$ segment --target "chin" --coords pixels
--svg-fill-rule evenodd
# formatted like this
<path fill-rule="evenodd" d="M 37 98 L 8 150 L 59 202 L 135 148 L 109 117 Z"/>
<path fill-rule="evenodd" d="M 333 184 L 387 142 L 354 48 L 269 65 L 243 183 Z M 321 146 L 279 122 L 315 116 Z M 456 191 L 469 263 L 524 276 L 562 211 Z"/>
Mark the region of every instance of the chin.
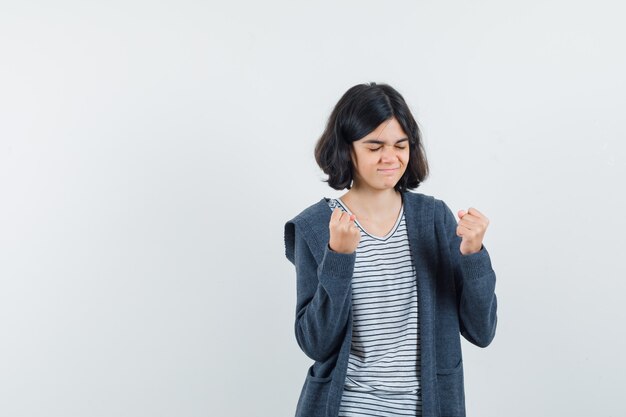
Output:
<path fill-rule="evenodd" d="M 397 181 L 396 183 L 390 184 L 386 184 L 379 188 L 382 190 L 394 189 L 397 184 Z"/>

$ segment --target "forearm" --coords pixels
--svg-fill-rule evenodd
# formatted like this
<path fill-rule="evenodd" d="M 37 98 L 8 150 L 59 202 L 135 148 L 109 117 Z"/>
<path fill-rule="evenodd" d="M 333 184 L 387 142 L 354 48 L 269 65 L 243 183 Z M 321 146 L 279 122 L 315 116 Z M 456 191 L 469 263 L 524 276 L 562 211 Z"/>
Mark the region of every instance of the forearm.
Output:
<path fill-rule="evenodd" d="M 322 261 L 315 271 L 310 270 L 311 266 L 301 267 L 298 276 L 298 297 L 295 327 L 295 333 L 297 341 L 302 350 L 312 359 L 322 361 L 332 355 L 341 344 L 344 337 L 351 307 L 350 291 L 356 253 L 348 254 L 338 253 L 326 248 Z"/>
<path fill-rule="evenodd" d="M 479 252 L 469 255 L 460 255 L 458 266 L 463 280 L 459 303 L 459 311 L 463 336 L 469 341 L 477 346 L 484 347 L 490 344 L 494 337 L 497 323 L 497 298 L 495 292 L 496 275 L 492 268 L 488 252 L 483 246 Z"/>

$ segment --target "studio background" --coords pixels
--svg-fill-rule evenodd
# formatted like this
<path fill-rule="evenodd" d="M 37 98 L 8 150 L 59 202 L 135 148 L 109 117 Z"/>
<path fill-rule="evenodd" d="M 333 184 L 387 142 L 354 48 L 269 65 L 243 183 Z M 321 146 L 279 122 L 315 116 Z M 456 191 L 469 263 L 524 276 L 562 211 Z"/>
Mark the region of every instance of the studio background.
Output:
<path fill-rule="evenodd" d="M 2 2 L 0 10 L 0 416 L 119 416 L 292 416 L 310 362 L 295 341 L 295 269 L 284 256 L 283 223 L 322 198 L 344 194 L 327 187 L 312 150 L 336 101 L 352 85 L 372 81 L 391 84 L 405 97 L 421 127 L 432 174 L 416 191 L 442 199 L 455 211 L 475 206 L 491 220 L 485 239 L 497 277 L 498 327 L 494 342 L 484 350 L 463 341 L 466 400 L 468 416 L 623 416 L 626 412 L 622 396 L 626 382 L 624 322 L 625 142 L 624 29 L 618 2 L 525 1 L 263 2 L 137 1 Z"/>

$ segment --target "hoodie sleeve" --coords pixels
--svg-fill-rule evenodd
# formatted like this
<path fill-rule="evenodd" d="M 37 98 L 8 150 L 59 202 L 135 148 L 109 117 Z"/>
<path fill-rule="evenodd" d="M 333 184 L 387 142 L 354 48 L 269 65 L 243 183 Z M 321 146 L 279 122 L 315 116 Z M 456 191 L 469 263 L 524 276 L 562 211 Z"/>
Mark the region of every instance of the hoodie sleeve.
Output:
<path fill-rule="evenodd" d="M 459 309 L 461 333 L 466 340 L 479 347 L 487 347 L 491 342 L 495 335 L 497 320 L 497 300 L 495 292 L 496 275 L 492 268 L 490 257 L 484 244 L 479 252 L 472 254 L 464 255 L 460 252 L 461 238 L 456 233 L 457 223 L 452 212 L 445 202 L 441 201 L 444 212 L 444 224 L 449 248 L 450 258 L 452 265 Z"/>
<path fill-rule="evenodd" d="M 321 262 L 317 263 L 307 243 L 305 230 L 306 224 L 302 225 L 291 221 L 285 225 L 285 241 L 287 258 L 295 265 L 297 282 L 297 291 L 295 329 L 296 339 L 300 347 L 307 356 L 317 361 L 324 361 L 338 351 L 345 336 L 351 305 L 350 291 L 356 253 L 344 254 L 332 251 L 326 242 L 323 256 Z"/>

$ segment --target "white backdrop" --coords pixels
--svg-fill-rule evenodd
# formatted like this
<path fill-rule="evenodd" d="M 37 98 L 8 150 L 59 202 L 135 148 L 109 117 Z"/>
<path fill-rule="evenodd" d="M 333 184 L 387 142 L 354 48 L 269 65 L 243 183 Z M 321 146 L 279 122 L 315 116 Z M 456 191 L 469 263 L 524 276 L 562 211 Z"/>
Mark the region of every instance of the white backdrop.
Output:
<path fill-rule="evenodd" d="M 446 200 L 453 211 L 475 206 L 491 219 L 485 240 L 497 275 L 498 327 L 494 342 L 484 350 L 463 341 L 467 409 L 469 416 L 624 416 L 626 408 L 621 398 L 626 384 L 624 314 L 625 151 L 626 59 L 620 2 L 525 1 L 265 2 L 135 1 L 6 1 L 0 7 L 0 415 L 9 417 L 158 416 L 292 416 L 310 360 L 298 348 L 293 331 L 295 312 L 295 269 L 284 256 L 283 224 L 318 199 L 344 194 L 328 187 L 314 161 L 313 148 L 335 103 L 351 85 L 371 81 L 390 83 L 404 95 L 422 128 L 432 175 L 417 191 Z"/>

